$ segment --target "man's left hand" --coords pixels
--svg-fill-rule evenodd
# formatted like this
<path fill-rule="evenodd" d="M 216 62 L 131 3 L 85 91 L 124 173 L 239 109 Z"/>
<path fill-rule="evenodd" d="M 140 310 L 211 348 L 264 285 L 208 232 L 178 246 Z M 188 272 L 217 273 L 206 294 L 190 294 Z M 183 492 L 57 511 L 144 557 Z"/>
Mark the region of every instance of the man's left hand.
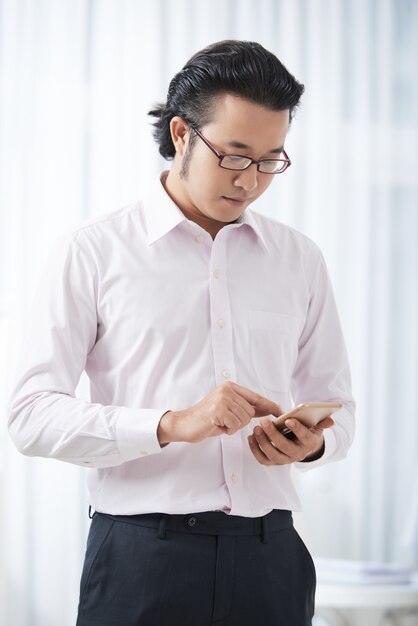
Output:
<path fill-rule="evenodd" d="M 269 466 L 274 465 L 284 465 L 296 462 L 314 460 L 322 456 L 324 447 L 323 429 L 334 426 L 334 420 L 330 417 L 326 417 L 314 427 L 308 428 L 295 419 L 286 420 L 286 426 L 295 434 L 295 439 L 291 440 L 284 436 L 274 425 L 270 420 L 266 419 L 261 420 L 260 425 L 255 427 L 252 435 L 248 439 L 251 451 L 260 464 Z"/>

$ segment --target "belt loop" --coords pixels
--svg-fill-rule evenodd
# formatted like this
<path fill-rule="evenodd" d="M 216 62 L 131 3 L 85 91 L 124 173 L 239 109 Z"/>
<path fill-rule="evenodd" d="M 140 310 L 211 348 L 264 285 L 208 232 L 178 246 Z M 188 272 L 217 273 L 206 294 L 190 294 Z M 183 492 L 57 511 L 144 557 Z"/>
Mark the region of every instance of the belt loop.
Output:
<path fill-rule="evenodd" d="M 268 529 L 266 516 L 263 516 L 261 520 L 261 527 L 262 525 L 261 531 L 261 535 L 262 543 L 268 543 Z"/>
<path fill-rule="evenodd" d="M 95 514 L 95 512 L 94 510 L 92 515 L 92 510 L 93 510 L 90 504 L 89 506 L 88 515 L 90 519 L 94 519 L 93 518 Z"/>
<path fill-rule="evenodd" d="M 160 539 L 166 539 L 166 524 L 167 518 L 166 520 L 166 515 L 162 514 L 161 515 L 158 527 L 157 536 Z"/>

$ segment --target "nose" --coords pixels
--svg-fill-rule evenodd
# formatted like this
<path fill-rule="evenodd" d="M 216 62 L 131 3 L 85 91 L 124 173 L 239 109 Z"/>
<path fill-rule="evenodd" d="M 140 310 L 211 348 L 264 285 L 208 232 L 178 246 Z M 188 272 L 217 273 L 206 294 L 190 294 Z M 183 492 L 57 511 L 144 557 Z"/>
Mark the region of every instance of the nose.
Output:
<path fill-rule="evenodd" d="M 243 189 L 247 192 L 253 191 L 257 187 L 258 183 L 258 171 L 256 166 L 253 162 L 246 170 L 240 171 L 237 175 L 234 180 L 234 185 Z"/>

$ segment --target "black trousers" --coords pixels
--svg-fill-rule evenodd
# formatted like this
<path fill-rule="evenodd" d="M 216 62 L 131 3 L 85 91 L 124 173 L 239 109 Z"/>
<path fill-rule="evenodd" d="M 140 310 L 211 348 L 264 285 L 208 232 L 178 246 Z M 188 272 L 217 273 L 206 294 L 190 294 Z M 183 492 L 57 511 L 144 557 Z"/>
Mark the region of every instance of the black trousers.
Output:
<path fill-rule="evenodd" d="M 274 510 L 264 517 L 254 518 L 227 515 L 222 512 L 209 512 L 184 515 L 148 514 L 133 516 L 117 516 L 95 513 L 91 525 L 82 575 L 77 626 L 310 626 L 314 612 L 314 600 L 316 579 L 314 565 L 309 553 L 293 526 L 290 511 Z"/>

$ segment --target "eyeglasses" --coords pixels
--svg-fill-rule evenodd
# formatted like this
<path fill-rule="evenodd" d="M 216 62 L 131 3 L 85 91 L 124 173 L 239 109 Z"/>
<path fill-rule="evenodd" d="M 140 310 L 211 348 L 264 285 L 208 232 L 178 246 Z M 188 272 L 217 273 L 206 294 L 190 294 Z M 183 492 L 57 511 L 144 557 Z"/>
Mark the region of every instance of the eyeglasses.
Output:
<path fill-rule="evenodd" d="M 245 157 L 237 155 L 226 155 L 219 152 L 202 134 L 196 127 L 190 126 L 195 132 L 209 148 L 219 159 L 219 166 L 226 169 L 242 171 L 248 169 L 254 162 L 257 166 L 257 171 L 268 174 L 277 174 L 282 173 L 292 164 L 288 156 L 284 150 L 282 152 L 285 158 L 283 159 L 265 159 L 257 161 L 249 157 Z"/>

